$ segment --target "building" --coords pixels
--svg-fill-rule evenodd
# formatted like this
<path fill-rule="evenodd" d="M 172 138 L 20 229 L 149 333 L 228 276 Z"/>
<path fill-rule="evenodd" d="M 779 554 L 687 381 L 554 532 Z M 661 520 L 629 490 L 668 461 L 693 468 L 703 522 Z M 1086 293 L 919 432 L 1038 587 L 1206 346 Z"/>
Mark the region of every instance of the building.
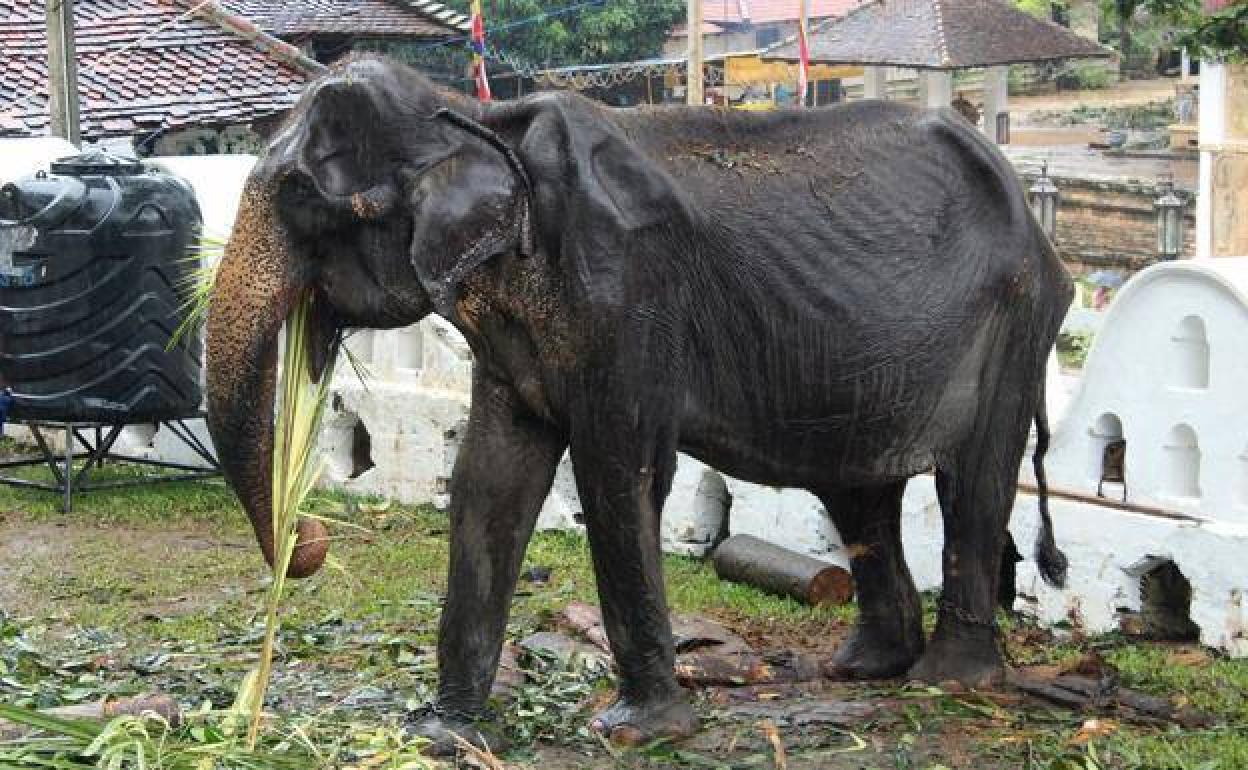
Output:
<path fill-rule="evenodd" d="M 710 56 L 732 52 L 755 51 L 777 43 L 796 34 L 800 17 L 801 0 L 703 0 L 703 43 L 705 55 Z M 809 0 L 808 19 L 810 23 L 841 16 L 858 5 L 858 0 Z M 677 25 L 664 46 L 664 56 L 682 56 L 687 52 L 688 34 L 686 25 Z"/>
<path fill-rule="evenodd" d="M 324 68 L 295 48 L 259 30 L 248 21 L 210 3 L 181 0 L 108 0 L 75 3 L 75 37 L 82 142 L 142 154 L 178 154 L 252 151 L 258 146 L 267 126 L 278 120 L 295 102 L 304 85 Z M 0 0 L 0 137 L 45 136 L 49 131 L 46 14 L 44 0 Z"/>
<path fill-rule="evenodd" d="M 396 44 L 436 44 L 468 35 L 470 22 L 469 17 L 432 0 L 288 0 L 222 0 L 222 5 L 233 13 L 251 19 L 265 32 L 300 48 L 307 56 L 323 63 L 329 63 L 354 50 Z"/>

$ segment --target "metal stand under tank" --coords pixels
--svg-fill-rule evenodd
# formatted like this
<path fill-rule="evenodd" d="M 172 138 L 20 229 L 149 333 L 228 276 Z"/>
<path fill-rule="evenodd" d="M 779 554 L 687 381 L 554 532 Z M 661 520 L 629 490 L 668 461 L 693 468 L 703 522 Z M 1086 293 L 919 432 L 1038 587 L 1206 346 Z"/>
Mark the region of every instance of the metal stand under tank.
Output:
<path fill-rule="evenodd" d="M 196 466 L 116 453 L 112 449 L 127 423 L 69 422 L 30 420 L 15 420 L 11 422 L 24 425 L 34 438 L 38 452 L 34 455 L 0 461 L 0 469 L 46 466 L 54 481 L 40 481 L 0 473 L 0 484 L 56 492 L 63 496 L 62 511 L 71 512 L 74 493 L 162 482 L 205 479 L 221 475 L 218 461 L 209 447 L 205 446 L 182 419 L 164 421 L 158 424 L 206 462 L 208 466 Z M 109 461 L 119 461 L 160 470 L 119 479 L 92 480 L 92 476 Z M 47 434 L 62 433 L 63 449 L 54 447 Z"/>

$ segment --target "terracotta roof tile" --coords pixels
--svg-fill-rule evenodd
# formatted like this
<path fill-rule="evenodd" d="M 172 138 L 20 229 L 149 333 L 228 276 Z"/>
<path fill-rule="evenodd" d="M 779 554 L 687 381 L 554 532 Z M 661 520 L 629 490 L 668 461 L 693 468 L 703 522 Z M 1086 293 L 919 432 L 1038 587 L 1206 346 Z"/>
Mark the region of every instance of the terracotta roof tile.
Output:
<path fill-rule="evenodd" d="M 705 21 L 717 24 L 740 24 L 747 23 L 758 24 L 799 20 L 801 0 L 703 0 L 703 16 Z M 858 5 L 858 0 L 809 0 L 808 19 L 820 19 L 841 16 Z"/>
<path fill-rule="evenodd" d="M 253 20 L 268 33 L 283 38 L 296 38 L 324 34 L 342 34 L 372 37 L 428 38 L 444 38 L 465 34 L 469 28 L 469 18 L 432 0 L 405 2 L 401 0 L 222 0 L 222 4 L 232 12 Z"/>
<path fill-rule="evenodd" d="M 216 18 L 186 16 L 191 7 L 172 0 L 97 0 L 75 3 L 75 40 L 79 73 L 80 114 L 83 138 L 91 139 L 203 125 L 222 125 L 223 110 L 231 110 L 230 124 L 265 118 L 290 107 L 319 66 L 296 55 L 288 46 L 266 37 L 252 40 L 222 26 Z M 49 121 L 47 110 L 47 74 L 44 0 L 0 0 L 0 136 L 45 134 Z"/>
<path fill-rule="evenodd" d="M 955 69 L 1037 61 L 1110 56 L 1113 52 L 1058 25 L 1038 19 L 1001 0 L 875 0 L 856 8 L 842 18 L 825 21 L 810 31 L 810 60 L 815 62 L 887 65 L 933 69 Z M 770 48 L 762 58 L 796 61 L 798 45 L 791 39 Z"/>

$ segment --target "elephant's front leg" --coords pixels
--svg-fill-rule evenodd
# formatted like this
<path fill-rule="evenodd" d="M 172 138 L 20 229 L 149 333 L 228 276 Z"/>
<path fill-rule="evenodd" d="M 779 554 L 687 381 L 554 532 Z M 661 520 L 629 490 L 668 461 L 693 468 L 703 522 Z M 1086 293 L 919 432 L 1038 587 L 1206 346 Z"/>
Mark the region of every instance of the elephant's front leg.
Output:
<path fill-rule="evenodd" d="M 676 450 L 660 437 L 639 435 L 623 426 L 599 422 L 593 431 L 573 431 L 572 457 L 585 517 L 605 627 L 619 672 L 619 690 L 616 702 L 592 719 L 591 728 L 620 745 L 636 745 L 658 739 L 688 736 L 697 729 L 698 720 L 675 679 L 673 642 L 665 597 L 660 548 L 660 514 L 675 470 Z M 625 415 L 625 410 L 603 410 L 606 415 Z"/>
<path fill-rule="evenodd" d="M 450 514 L 450 560 L 446 603 L 442 613 L 438 642 L 439 685 L 436 705 L 414 726 L 413 733 L 433 741 L 425 752 L 444 755 L 456 752 L 453 733 L 478 744 L 500 749 L 501 734 L 481 720 L 499 661 L 510 604 L 522 559 L 538 514 L 547 495 L 566 442 L 554 430 L 524 413 L 511 389 L 478 373 L 474 379 L 470 420 L 452 473 Z"/>

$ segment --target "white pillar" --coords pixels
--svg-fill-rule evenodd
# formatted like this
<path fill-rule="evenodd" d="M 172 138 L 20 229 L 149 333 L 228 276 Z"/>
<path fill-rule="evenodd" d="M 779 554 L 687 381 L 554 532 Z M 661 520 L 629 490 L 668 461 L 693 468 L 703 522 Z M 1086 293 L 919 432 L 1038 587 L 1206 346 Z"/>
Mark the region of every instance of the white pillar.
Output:
<path fill-rule="evenodd" d="M 1201 74 L 1199 140 L 1201 153 L 1199 191 L 1197 214 L 1197 257 L 1248 256 L 1248 65 L 1203 62 Z"/>
<path fill-rule="evenodd" d="M 863 71 L 863 98 L 870 99 L 887 99 L 887 68 L 876 66 L 864 66 Z"/>
<path fill-rule="evenodd" d="M 1196 258 L 1212 257 L 1212 223 L 1213 169 L 1214 149 L 1225 140 L 1225 106 L 1226 70 L 1225 65 L 1211 61 L 1202 61 L 1200 77 L 1200 101 L 1198 134 L 1200 150 L 1200 157 L 1196 219 Z"/>
<path fill-rule="evenodd" d="M 949 107 L 953 100 L 953 80 L 951 71 L 937 70 L 922 70 L 920 74 L 920 105 L 929 108 Z"/>
<path fill-rule="evenodd" d="M 990 139 L 999 144 L 1004 142 L 1007 138 L 998 135 L 998 115 L 1008 111 L 1008 66 L 996 66 L 985 69 L 983 76 L 983 131 Z"/>

